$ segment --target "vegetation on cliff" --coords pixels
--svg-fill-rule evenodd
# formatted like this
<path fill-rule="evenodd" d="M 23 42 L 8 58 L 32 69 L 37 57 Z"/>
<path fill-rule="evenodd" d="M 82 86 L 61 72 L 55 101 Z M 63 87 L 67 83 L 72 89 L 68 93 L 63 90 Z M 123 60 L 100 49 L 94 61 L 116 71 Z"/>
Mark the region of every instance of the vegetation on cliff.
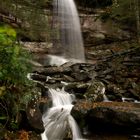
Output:
<path fill-rule="evenodd" d="M 111 19 L 118 24 L 118 26 L 124 30 L 129 30 L 131 32 L 135 32 L 136 36 L 138 40 L 140 33 L 140 18 L 139 20 L 140 13 L 139 8 L 140 10 L 140 1 L 136 0 L 132 1 L 133 0 L 125 0 L 127 1 L 119 0 L 113 0 L 113 4 L 110 6 L 105 8 L 105 12 L 101 15 L 102 19 L 106 21 L 106 20 Z"/>

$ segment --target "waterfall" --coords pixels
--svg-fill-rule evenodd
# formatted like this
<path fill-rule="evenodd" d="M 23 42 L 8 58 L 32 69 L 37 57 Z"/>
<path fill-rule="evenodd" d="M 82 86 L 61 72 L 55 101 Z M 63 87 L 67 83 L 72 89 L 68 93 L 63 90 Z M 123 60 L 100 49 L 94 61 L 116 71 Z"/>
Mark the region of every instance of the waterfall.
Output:
<path fill-rule="evenodd" d="M 77 10 L 75 4 L 73 0 L 54 0 L 54 9 L 53 28 L 53 37 L 54 41 L 53 44 L 56 49 L 58 47 L 61 52 L 61 56 L 62 56 L 68 59 L 81 60 L 79 61 L 84 62 L 85 60 L 85 56 L 82 37 L 81 32 L 80 22 Z"/>
<path fill-rule="evenodd" d="M 53 45 L 57 51 L 58 48 L 59 56 L 55 56 L 51 55 L 48 56 L 50 65 L 56 65 L 58 66 L 68 61 L 80 62 L 84 62 L 85 60 L 85 54 L 83 45 L 83 41 L 81 33 L 80 21 L 79 19 L 77 10 L 75 4 L 73 0 L 54 0 L 53 3 L 54 3 L 53 24 L 53 30 L 52 34 L 54 39 L 53 44 Z M 45 130 L 43 134 L 42 135 L 41 134 L 42 140 L 61 140 L 66 137 L 71 130 L 73 140 L 81 140 L 81 135 L 77 125 L 74 119 L 71 115 L 70 113 L 73 106 L 72 103 L 73 99 L 74 101 L 74 96 L 62 90 L 49 89 L 49 94 L 52 99 L 52 107 L 48 109 L 46 113 L 43 114 L 42 119 L 44 124 Z"/>
<path fill-rule="evenodd" d="M 42 119 L 44 124 L 45 130 L 43 134 L 41 135 L 42 139 L 43 140 L 61 140 L 66 136 L 67 132 L 71 129 L 73 140 L 79 140 L 81 139 L 81 135 L 78 127 L 74 119 L 71 115 L 70 113 L 72 108 L 73 107 L 72 102 L 74 99 L 74 95 L 72 95 L 66 92 L 62 89 L 63 90 L 59 90 L 49 89 L 49 93 L 51 98 L 52 98 L 52 104 L 53 104 L 51 108 L 43 115 Z"/>

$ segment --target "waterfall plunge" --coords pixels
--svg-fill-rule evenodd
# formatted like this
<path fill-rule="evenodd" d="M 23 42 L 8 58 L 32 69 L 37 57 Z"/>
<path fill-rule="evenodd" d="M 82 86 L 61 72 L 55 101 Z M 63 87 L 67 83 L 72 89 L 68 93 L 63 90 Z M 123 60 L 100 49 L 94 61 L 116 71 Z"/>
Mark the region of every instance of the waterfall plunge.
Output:
<path fill-rule="evenodd" d="M 72 132 L 73 140 L 79 140 L 81 139 L 81 135 L 77 125 L 74 119 L 70 114 L 70 112 L 73 106 L 71 103 L 72 103 L 74 97 L 72 96 L 74 95 L 69 94 L 63 90 L 59 90 L 49 89 L 49 92 L 52 99 L 53 106 L 43 115 L 42 119 L 44 124 L 45 130 L 43 134 L 41 135 L 42 139 L 43 140 L 62 140 L 65 136 L 67 132 L 69 129 L 70 128 Z"/>
<path fill-rule="evenodd" d="M 61 54 L 61 55 L 67 59 L 71 59 L 72 61 L 77 60 L 83 62 L 85 61 L 85 54 L 83 44 L 83 39 L 82 39 L 80 23 L 78 13 L 75 4 L 73 0 L 54 0 L 54 9 L 53 28 L 53 34 L 54 42 L 53 43 L 54 47 L 58 47 Z"/>

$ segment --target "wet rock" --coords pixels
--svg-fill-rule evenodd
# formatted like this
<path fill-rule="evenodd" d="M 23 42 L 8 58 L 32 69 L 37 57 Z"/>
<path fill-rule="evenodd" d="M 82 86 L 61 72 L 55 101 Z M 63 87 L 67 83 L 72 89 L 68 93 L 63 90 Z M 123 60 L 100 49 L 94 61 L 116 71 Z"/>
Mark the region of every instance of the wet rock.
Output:
<path fill-rule="evenodd" d="M 115 95 L 111 94 L 113 95 L 110 94 L 108 95 L 107 96 L 108 100 L 111 101 L 116 101 L 121 102 L 122 100 L 122 96 L 118 94 Z"/>
<path fill-rule="evenodd" d="M 46 88 L 43 84 L 39 83 L 37 83 L 37 88 L 38 86 L 41 90 L 41 97 L 48 98 L 49 97 L 48 88 Z"/>
<path fill-rule="evenodd" d="M 47 80 L 47 77 L 43 75 L 38 74 L 34 73 L 36 74 L 32 73 L 31 75 L 31 79 L 39 81 L 44 82 Z"/>
<path fill-rule="evenodd" d="M 27 120 L 30 125 L 32 129 L 38 133 L 42 133 L 44 130 L 44 128 L 42 120 L 42 115 L 40 110 L 39 107 L 38 101 L 36 99 L 32 99 L 29 103 L 26 111 L 27 119 Z"/>
<path fill-rule="evenodd" d="M 87 72 L 76 72 L 78 73 L 73 73 L 72 72 L 71 77 L 75 79 L 75 81 L 87 81 L 91 79 L 91 77 L 90 79 Z"/>
<path fill-rule="evenodd" d="M 85 127 L 87 125 L 89 124 L 86 124 L 86 119 L 88 112 L 91 108 L 92 103 L 91 105 L 89 101 L 78 100 L 73 108 L 71 112 L 72 116 L 75 118 L 78 124 L 81 129 Z"/>
<path fill-rule="evenodd" d="M 71 68 L 73 72 L 79 72 L 80 70 L 80 66 L 81 64 L 80 63 L 76 63 L 76 64 L 71 65 Z"/>
<path fill-rule="evenodd" d="M 105 87 L 103 83 L 98 81 L 93 81 L 87 90 L 85 94 L 86 99 L 89 100 L 93 101 L 94 102 L 99 101 L 103 101 L 104 100 L 103 95 L 105 91 Z"/>
<path fill-rule="evenodd" d="M 137 93 L 136 88 L 132 89 L 128 89 L 129 92 L 130 90 L 131 96 L 131 97 L 137 100 L 140 100 L 140 96 L 138 92 Z"/>
<path fill-rule="evenodd" d="M 87 89 L 90 84 L 91 83 L 82 83 L 74 82 L 76 83 L 72 83 L 65 86 L 65 91 L 69 92 L 67 93 L 72 93 L 76 95 L 76 98 L 80 99 L 78 98 L 82 99 L 80 98 L 85 98 L 84 93 L 85 93 Z"/>
<path fill-rule="evenodd" d="M 42 97 L 39 103 L 38 107 L 40 111 L 42 114 L 46 112 L 52 105 L 52 100 L 48 97 Z"/>
<path fill-rule="evenodd" d="M 51 66 L 49 67 L 44 68 L 46 67 L 43 68 L 45 69 L 38 71 L 38 74 L 42 74 L 43 75 L 48 76 L 56 74 L 62 74 L 60 73 L 67 74 L 71 73 L 71 71 L 70 67 L 59 67 L 55 66 Z"/>
<path fill-rule="evenodd" d="M 69 82 L 74 82 L 75 80 L 75 79 L 69 76 L 64 74 L 64 76 L 63 74 L 64 81 Z"/>
<path fill-rule="evenodd" d="M 66 84 L 65 89 L 66 91 L 72 93 L 77 89 L 77 83 L 72 83 L 67 85 Z"/>
<path fill-rule="evenodd" d="M 103 102 L 93 103 L 85 101 L 80 101 L 82 102 L 79 102 L 74 106 L 72 110 L 72 114 L 76 119 L 76 120 L 80 119 L 74 114 L 76 113 L 83 117 L 86 121 L 86 123 L 89 127 L 91 129 L 96 128 L 98 125 L 104 127 L 102 126 L 107 126 L 111 128 L 115 127 L 114 126 L 118 127 L 118 130 L 125 127 L 127 130 L 132 129 L 139 128 L 140 122 L 140 104 L 132 103 L 113 102 Z"/>

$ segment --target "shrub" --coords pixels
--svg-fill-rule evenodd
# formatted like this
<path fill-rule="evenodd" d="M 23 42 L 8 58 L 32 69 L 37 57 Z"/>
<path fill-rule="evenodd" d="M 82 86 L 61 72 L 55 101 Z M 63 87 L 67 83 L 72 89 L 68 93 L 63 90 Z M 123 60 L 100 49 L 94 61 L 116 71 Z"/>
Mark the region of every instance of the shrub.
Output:
<path fill-rule="evenodd" d="M 6 25 L 1 25 L 0 28 L 0 114 L 2 114 L 0 117 L 0 123 L 4 126 L 8 126 L 11 128 L 17 128 L 18 124 L 15 123 L 20 109 L 25 109 L 27 101 L 28 98 L 25 97 L 31 97 L 31 92 L 29 92 L 29 88 L 30 84 L 28 79 L 27 81 L 27 73 L 30 72 L 31 68 L 30 66 L 25 60 L 30 58 L 29 54 L 22 48 L 16 40 L 16 31 L 10 27 Z M 24 97 L 26 100 L 25 102 L 23 102 Z"/>

